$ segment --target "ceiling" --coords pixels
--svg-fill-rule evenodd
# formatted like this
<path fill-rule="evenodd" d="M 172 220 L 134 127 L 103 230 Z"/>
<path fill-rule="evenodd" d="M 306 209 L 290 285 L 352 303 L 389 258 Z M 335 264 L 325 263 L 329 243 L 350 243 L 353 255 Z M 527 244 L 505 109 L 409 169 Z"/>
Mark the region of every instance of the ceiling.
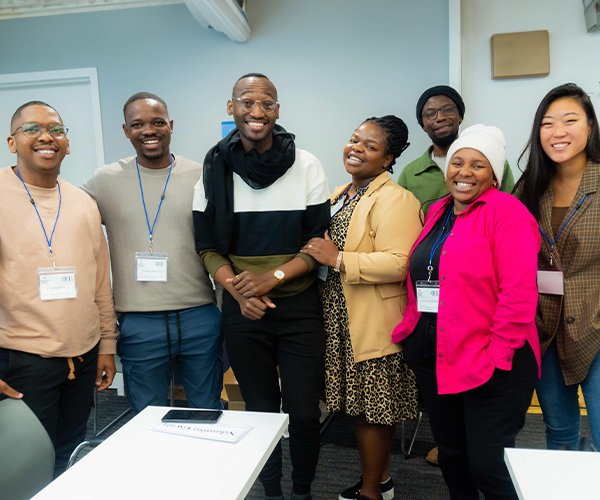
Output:
<path fill-rule="evenodd" d="M 4 19 L 22 17 L 31 17 L 58 14 L 62 14 L 106 10 L 135 7 L 144 7 L 158 5 L 164 5 L 178 3 L 183 3 L 183 0 L 0 0 L 0 19 Z"/>

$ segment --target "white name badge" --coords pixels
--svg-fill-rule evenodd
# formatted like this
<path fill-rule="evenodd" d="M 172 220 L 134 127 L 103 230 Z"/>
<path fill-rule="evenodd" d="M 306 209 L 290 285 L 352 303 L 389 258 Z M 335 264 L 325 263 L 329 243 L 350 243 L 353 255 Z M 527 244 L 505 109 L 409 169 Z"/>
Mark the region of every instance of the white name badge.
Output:
<path fill-rule="evenodd" d="M 136 280 L 146 282 L 167 282 L 167 276 L 168 254 L 164 253 L 158 253 L 136 252 L 135 256 L 136 262 Z"/>
<path fill-rule="evenodd" d="M 39 285 L 40 300 L 49 300 L 72 299 L 77 297 L 77 291 L 75 278 L 76 276 L 76 267 L 38 267 Z"/>
<path fill-rule="evenodd" d="M 323 281 L 326 281 L 328 273 L 328 266 L 324 265 L 321 265 L 317 270 L 317 277 Z"/>
<path fill-rule="evenodd" d="M 563 272 L 558 269 L 550 270 L 544 269 L 546 270 L 538 270 L 537 275 L 537 284 L 539 293 L 557 295 L 564 295 L 564 279 Z"/>
<path fill-rule="evenodd" d="M 417 304 L 418 312 L 438 313 L 439 297 L 439 281 L 431 281 L 421 280 L 416 282 Z"/>
<path fill-rule="evenodd" d="M 344 197 L 342 196 L 335 205 L 331 206 L 331 217 L 332 217 L 339 211 L 344 207 Z"/>

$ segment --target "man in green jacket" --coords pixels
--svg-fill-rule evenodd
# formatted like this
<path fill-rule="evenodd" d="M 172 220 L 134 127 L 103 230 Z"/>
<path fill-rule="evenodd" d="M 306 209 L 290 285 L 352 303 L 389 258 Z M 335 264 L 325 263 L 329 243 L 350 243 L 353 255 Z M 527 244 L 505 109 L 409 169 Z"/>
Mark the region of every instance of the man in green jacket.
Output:
<path fill-rule="evenodd" d="M 421 203 L 425 215 L 433 203 L 449 193 L 445 180 L 446 162 L 446 156 L 451 144 L 457 139 L 459 127 L 463 120 L 465 109 L 464 102 L 456 90 L 446 85 L 439 85 L 426 90 L 419 99 L 416 108 L 416 114 L 418 122 L 431 139 L 433 144 L 427 149 L 423 155 L 406 166 L 401 173 L 398 180 L 398 184 L 412 192 Z M 500 191 L 511 192 L 514 186 L 514 178 L 508 162 L 505 162 L 503 176 Z"/>

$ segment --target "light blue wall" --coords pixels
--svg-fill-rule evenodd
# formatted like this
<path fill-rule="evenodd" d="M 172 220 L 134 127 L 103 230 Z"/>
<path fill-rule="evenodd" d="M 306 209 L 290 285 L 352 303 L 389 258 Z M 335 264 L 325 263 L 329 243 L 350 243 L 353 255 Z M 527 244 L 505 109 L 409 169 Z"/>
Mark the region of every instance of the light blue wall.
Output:
<path fill-rule="evenodd" d="M 143 90 L 154 92 L 166 100 L 175 123 L 172 151 L 202 162 L 206 152 L 220 137 L 220 122 L 227 119 L 226 103 L 236 78 L 246 72 L 255 71 L 266 73 L 278 88 L 281 107 L 279 123 L 296 134 L 298 146 L 314 153 L 326 167 L 331 188 L 348 180 L 341 161 L 342 149 L 353 130 L 365 117 L 392 113 L 402 117 L 409 125 L 411 146 L 398 163 L 400 167 L 419 156 L 430 143 L 417 123 L 414 112 L 415 104 L 421 92 L 429 86 L 448 82 L 448 0 L 247 0 L 247 14 L 253 31 L 248 43 L 235 43 L 222 34 L 201 28 L 183 4 L 92 13 L 5 20 L 0 21 L 0 70 L 1 74 L 89 67 L 98 67 L 106 162 L 112 162 L 133 152 L 122 131 L 122 105 L 131 94 Z"/>

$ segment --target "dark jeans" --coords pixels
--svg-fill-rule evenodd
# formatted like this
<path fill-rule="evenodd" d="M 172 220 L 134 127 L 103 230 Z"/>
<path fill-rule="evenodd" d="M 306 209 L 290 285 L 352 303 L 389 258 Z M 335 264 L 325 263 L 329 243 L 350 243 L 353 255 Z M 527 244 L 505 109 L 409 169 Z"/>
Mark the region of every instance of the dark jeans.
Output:
<path fill-rule="evenodd" d="M 531 348 L 527 342 L 524 347 L 515 351 L 512 370 L 504 371 L 496 368 L 490 380 L 479 387 L 458 394 L 438 395 L 435 358 L 409 363 L 416 375 L 427 409 L 434 438 L 439 448 L 439 463 L 452 500 L 479 500 L 479 489 L 487 500 L 518 500 L 517 495 L 504 460 L 504 447 L 514 447 L 516 436 L 524 426 L 526 414 L 537 380 L 537 363 Z"/>
<path fill-rule="evenodd" d="M 39 419 L 51 438 L 55 449 L 55 477 L 64 472 L 71 454 L 77 445 L 85 439 L 87 423 L 92 405 L 97 368 L 98 345 L 82 356 L 72 358 L 74 379 L 69 380 L 69 358 L 46 358 L 25 352 L 0 348 L 0 378 L 13 388 L 23 394 L 23 400 Z"/>
<path fill-rule="evenodd" d="M 177 311 L 118 313 L 120 336 L 116 347 L 121 358 L 126 395 L 131 406 L 136 412 L 141 412 L 147 405 L 166 406 L 172 369 L 177 365 L 181 376 L 189 406 L 195 408 L 222 408 L 220 396 L 223 387 L 222 376 L 222 351 L 221 314 L 214 304 Z"/>
<path fill-rule="evenodd" d="M 273 299 L 277 307 L 268 310 L 261 320 L 255 321 L 242 317 L 238 303 L 225 291 L 223 295 L 223 316 L 222 320 L 227 352 L 246 404 L 248 411 L 279 412 L 283 400 L 283 411 L 289 414 L 290 453 L 293 468 L 292 477 L 295 493 L 300 494 L 308 493 L 315 474 L 320 447 L 319 402 L 323 380 L 325 341 L 321 305 L 314 286 L 293 297 Z M 278 444 L 259 476 L 267 496 L 281 495 L 282 459 L 281 445 Z M 277 369 L 278 365 L 281 378 L 281 391 Z"/>

